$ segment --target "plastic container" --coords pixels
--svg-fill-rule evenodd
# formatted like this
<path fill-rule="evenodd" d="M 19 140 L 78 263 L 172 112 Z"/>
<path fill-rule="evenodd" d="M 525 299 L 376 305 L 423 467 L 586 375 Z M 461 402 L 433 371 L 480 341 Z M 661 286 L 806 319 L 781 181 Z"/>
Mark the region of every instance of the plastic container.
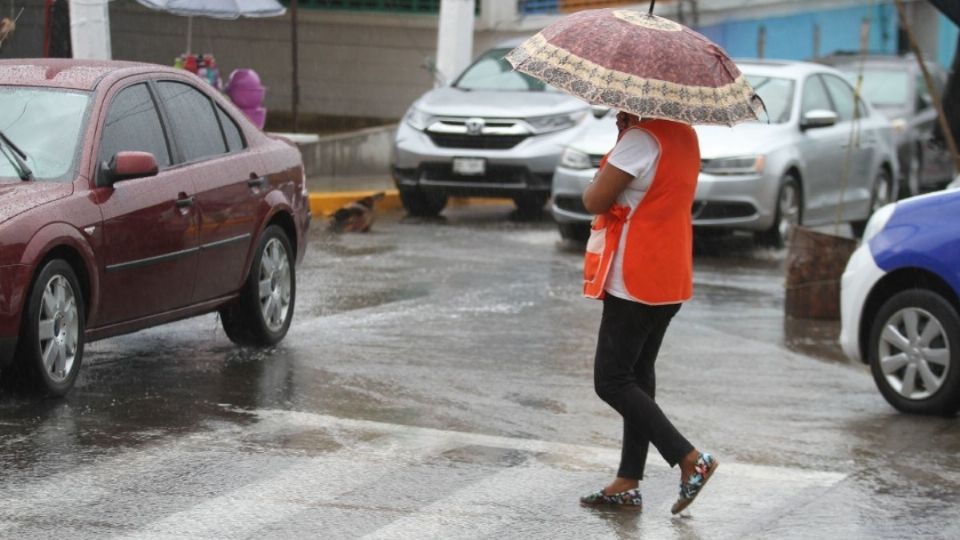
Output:
<path fill-rule="evenodd" d="M 256 126 L 261 129 L 264 128 L 267 111 L 265 107 L 259 106 L 261 107 L 245 108 L 240 108 L 241 112 Z"/>
<path fill-rule="evenodd" d="M 230 75 L 229 80 L 225 88 L 226 93 L 235 104 L 242 109 L 254 109 L 262 107 L 264 101 L 266 88 L 262 84 L 258 75 L 254 70 L 243 68 L 234 70 Z"/>

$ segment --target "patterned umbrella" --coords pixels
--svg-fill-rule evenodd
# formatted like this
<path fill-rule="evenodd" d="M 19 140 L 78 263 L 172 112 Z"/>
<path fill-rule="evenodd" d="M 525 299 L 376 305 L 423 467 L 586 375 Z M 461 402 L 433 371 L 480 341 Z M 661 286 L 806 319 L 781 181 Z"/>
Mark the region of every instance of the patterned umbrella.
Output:
<path fill-rule="evenodd" d="M 591 103 L 633 113 L 643 118 L 659 118 L 691 124 L 714 124 L 731 126 L 741 122 L 759 119 L 763 104 L 737 67 L 720 47 L 698 33 L 673 21 L 650 14 L 627 9 L 601 9 L 578 12 L 551 25 L 508 54 L 506 58 L 517 70 L 529 74 Z"/>

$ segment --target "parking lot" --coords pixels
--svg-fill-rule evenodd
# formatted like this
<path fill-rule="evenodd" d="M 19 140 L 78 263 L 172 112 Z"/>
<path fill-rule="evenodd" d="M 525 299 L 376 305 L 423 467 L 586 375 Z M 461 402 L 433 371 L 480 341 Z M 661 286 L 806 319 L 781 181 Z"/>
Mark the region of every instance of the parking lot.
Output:
<path fill-rule="evenodd" d="M 576 497 L 603 486 L 614 471 L 619 457 L 620 418 L 592 393 L 592 361 L 601 304 L 580 298 L 580 245 L 562 243 L 551 220 L 515 221 L 511 205 L 450 208 L 437 220 L 411 220 L 398 213 L 383 214 L 371 234 L 329 235 L 314 227 L 306 260 L 299 270 L 296 315 L 289 336 L 275 350 L 240 350 L 227 340 L 213 315 L 89 345 L 78 385 L 66 399 L 41 401 L 11 394 L 0 399 L 0 469 L 0 536 L 14 538 L 72 537 L 201 538 L 544 538 L 812 538 L 960 537 L 960 420 L 896 414 L 878 394 L 867 370 L 844 360 L 836 344 L 836 324 L 783 320 L 783 250 L 755 249 L 747 236 L 702 240 L 696 257 L 695 296 L 673 322 L 660 357 L 658 401 L 695 445 L 718 455 L 724 467 L 687 515 L 671 518 L 668 510 L 676 495 L 676 474 L 656 458 L 642 487 L 647 508 L 641 513 L 581 509 Z"/>

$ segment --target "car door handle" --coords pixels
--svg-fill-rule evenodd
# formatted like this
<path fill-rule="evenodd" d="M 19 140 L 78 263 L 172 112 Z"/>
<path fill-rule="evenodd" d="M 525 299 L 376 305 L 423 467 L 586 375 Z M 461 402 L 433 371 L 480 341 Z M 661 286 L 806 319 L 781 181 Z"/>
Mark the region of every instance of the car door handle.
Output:
<path fill-rule="evenodd" d="M 266 177 L 258 177 L 256 178 L 252 178 L 247 181 L 247 185 L 252 189 L 262 189 L 268 185 L 268 181 Z"/>
<path fill-rule="evenodd" d="M 182 209 L 192 207 L 196 199 L 192 196 L 190 197 L 182 197 L 178 199 L 175 203 L 177 207 Z"/>

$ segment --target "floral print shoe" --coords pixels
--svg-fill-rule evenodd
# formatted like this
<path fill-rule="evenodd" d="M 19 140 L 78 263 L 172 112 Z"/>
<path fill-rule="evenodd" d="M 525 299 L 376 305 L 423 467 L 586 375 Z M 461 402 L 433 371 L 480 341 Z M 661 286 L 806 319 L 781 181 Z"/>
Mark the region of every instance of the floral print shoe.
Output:
<path fill-rule="evenodd" d="M 686 482 L 681 482 L 679 497 L 671 509 L 672 514 L 676 514 L 682 511 L 692 503 L 720 464 L 714 457 L 707 453 L 700 453 L 696 462 L 694 471 Z"/>
<path fill-rule="evenodd" d="M 635 488 L 630 490 L 610 495 L 606 495 L 603 489 L 580 498 L 581 504 L 587 506 L 618 506 L 627 507 L 635 509 L 642 509 L 642 497 L 639 488 Z"/>

